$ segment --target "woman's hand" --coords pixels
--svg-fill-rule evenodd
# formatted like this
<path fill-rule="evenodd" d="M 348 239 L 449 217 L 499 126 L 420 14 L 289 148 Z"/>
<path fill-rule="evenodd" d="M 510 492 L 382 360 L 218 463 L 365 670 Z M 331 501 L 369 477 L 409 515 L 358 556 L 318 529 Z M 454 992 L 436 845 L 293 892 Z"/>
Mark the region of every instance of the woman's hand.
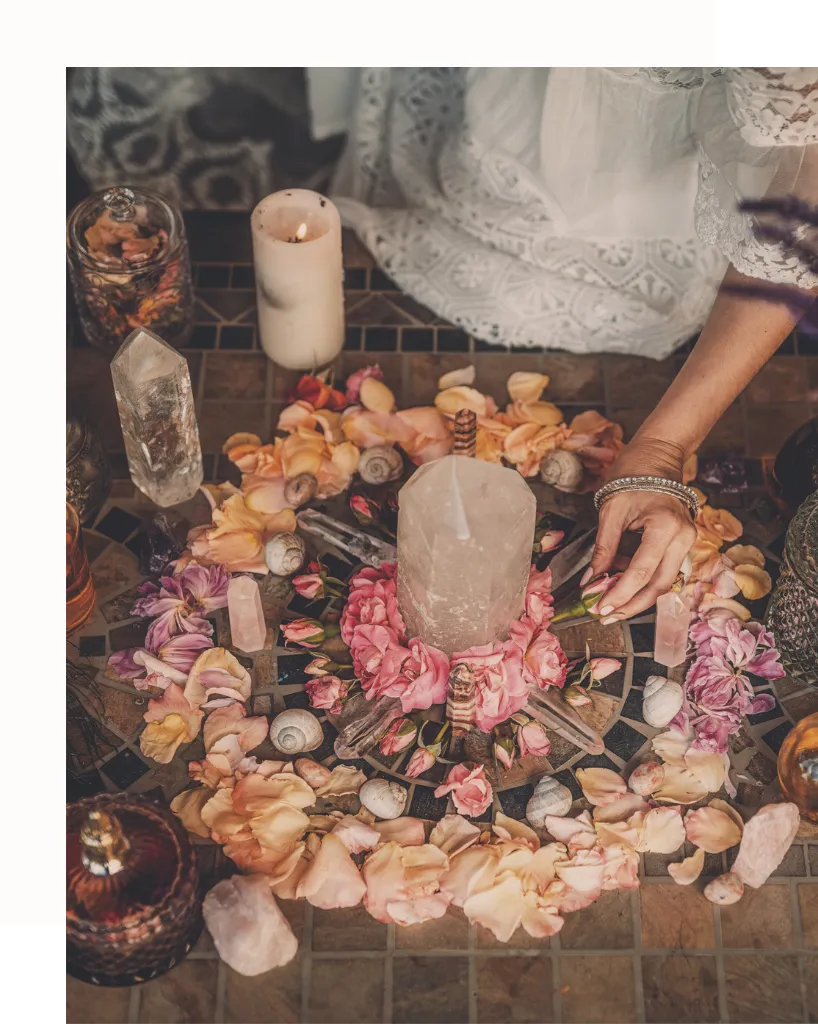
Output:
<path fill-rule="evenodd" d="M 582 582 L 610 569 L 624 531 L 642 531 L 641 542 L 626 571 L 604 599 L 604 604 L 599 610 L 605 624 L 635 615 L 652 606 L 660 595 L 670 590 L 686 555 L 697 536 L 686 505 L 674 497 L 646 491 L 622 491 L 607 499 L 600 510 L 598 534 L 591 565 Z M 626 476 L 661 476 L 681 482 L 685 454 L 679 447 L 664 441 L 637 437 L 621 453 L 607 478 L 611 480 Z"/>

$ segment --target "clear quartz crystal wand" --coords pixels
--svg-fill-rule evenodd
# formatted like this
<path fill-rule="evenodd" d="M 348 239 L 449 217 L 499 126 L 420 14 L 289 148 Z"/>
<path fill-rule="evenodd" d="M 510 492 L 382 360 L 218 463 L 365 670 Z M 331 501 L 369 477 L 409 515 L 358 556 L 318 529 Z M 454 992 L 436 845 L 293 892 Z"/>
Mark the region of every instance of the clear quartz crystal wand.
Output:
<path fill-rule="evenodd" d="M 304 532 L 320 538 L 343 551 L 348 552 L 366 565 L 377 568 L 385 562 L 395 562 L 397 558 L 397 550 L 395 546 L 347 525 L 323 513 L 310 509 L 305 509 L 297 514 L 298 527 Z"/>

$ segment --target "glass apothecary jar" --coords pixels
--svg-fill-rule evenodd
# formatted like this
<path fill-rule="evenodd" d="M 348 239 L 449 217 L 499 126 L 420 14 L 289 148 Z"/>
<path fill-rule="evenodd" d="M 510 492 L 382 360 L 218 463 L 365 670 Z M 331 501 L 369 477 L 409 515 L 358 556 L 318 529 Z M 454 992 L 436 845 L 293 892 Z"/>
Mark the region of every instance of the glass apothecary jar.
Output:
<path fill-rule="evenodd" d="M 181 213 L 159 194 L 148 190 L 115 187 L 94 194 L 76 206 L 69 217 L 67 228 L 67 255 L 74 296 L 83 330 L 89 343 L 113 354 L 132 330 L 140 326 L 149 328 L 175 347 L 183 347 L 189 340 L 193 327 L 193 304 L 188 250 Z"/>

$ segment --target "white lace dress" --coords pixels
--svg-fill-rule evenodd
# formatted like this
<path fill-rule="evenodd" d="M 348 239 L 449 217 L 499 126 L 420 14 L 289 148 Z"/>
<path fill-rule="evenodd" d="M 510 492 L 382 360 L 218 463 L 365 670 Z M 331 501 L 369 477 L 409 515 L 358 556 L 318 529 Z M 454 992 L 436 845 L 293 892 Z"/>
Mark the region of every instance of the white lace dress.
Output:
<path fill-rule="evenodd" d="M 411 295 L 478 338 L 504 346 L 541 346 L 581 352 L 616 351 L 662 358 L 702 326 L 729 260 L 742 273 L 782 284 L 814 288 L 818 278 L 777 246 L 756 241 L 748 217 L 737 210 L 737 197 L 794 194 L 818 202 L 818 68 L 580 68 L 367 68 L 363 69 L 308 69 L 314 134 L 347 130 L 350 138 L 332 190 L 346 223 L 354 228 L 390 276 Z"/>

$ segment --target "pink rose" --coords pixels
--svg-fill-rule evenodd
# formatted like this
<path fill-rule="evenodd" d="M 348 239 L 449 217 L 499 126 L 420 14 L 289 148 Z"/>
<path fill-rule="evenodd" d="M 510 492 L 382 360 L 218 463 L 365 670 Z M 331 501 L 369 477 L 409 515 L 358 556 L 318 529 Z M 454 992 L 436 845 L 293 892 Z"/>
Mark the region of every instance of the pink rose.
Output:
<path fill-rule="evenodd" d="M 349 499 L 349 506 L 355 517 L 360 524 L 366 526 L 371 524 L 379 518 L 381 510 L 381 506 L 378 502 L 359 493 L 353 493 Z"/>
<path fill-rule="evenodd" d="M 383 382 L 384 377 L 383 373 L 378 364 L 373 364 L 360 369 L 349 376 L 346 382 L 346 399 L 352 405 L 357 404 L 359 400 L 360 390 L 362 384 L 365 379 L 372 378 Z"/>
<path fill-rule="evenodd" d="M 564 698 L 568 704 L 574 707 L 586 706 L 592 703 L 592 699 L 587 694 L 585 690 L 581 687 L 576 685 L 571 685 L 564 692 Z"/>
<path fill-rule="evenodd" d="M 292 582 L 298 594 L 306 599 L 320 598 L 324 596 L 324 582 L 319 573 L 310 573 L 293 577 Z"/>
<path fill-rule="evenodd" d="M 379 568 L 365 568 L 355 575 L 350 582 L 349 596 L 341 618 L 341 636 L 345 643 L 351 645 L 354 632 L 359 625 L 379 625 L 388 627 L 395 633 L 397 641 L 404 642 L 406 635 L 406 628 L 399 610 L 397 599 L 396 564 L 386 563 Z"/>
<path fill-rule="evenodd" d="M 541 553 L 547 553 L 557 549 L 562 543 L 565 535 L 564 531 L 556 530 L 547 530 L 542 536 L 539 543 Z"/>
<path fill-rule="evenodd" d="M 501 736 L 496 739 L 493 745 L 493 752 L 495 760 L 506 770 L 510 770 L 514 761 L 514 747 L 513 740 L 508 736 Z"/>
<path fill-rule="evenodd" d="M 318 653 L 304 670 L 306 674 L 313 676 L 321 676 L 329 674 L 333 668 L 337 667 L 326 654 Z"/>
<path fill-rule="evenodd" d="M 529 754 L 537 756 L 546 756 L 550 753 L 551 745 L 544 728 L 540 723 L 532 721 L 518 728 L 516 734 L 517 745 L 521 756 Z"/>
<path fill-rule="evenodd" d="M 378 745 L 380 752 L 386 756 L 394 755 L 404 750 L 414 742 L 417 736 L 417 727 L 410 719 L 402 718 L 392 723 Z"/>
<path fill-rule="evenodd" d="M 441 704 L 446 701 L 448 685 L 449 667 L 449 659 L 443 652 L 426 644 L 416 637 L 408 643 L 408 657 L 403 661 L 398 679 L 395 685 L 387 691 L 391 696 L 400 696 L 403 712 L 408 713 L 414 710 L 426 710 L 434 704 Z"/>
<path fill-rule="evenodd" d="M 523 654 L 522 674 L 526 683 L 544 689 L 550 686 L 562 687 L 565 682 L 568 666 L 568 660 L 562 649 L 556 636 L 548 631 L 547 627 L 538 623 L 527 614 L 520 619 L 514 622 L 509 630 L 509 643 L 515 644 Z"/>
<path fill-rule="evenodd" d="M 598 657 L 590 659 L 589 663 L 592 679 L 599 681 L 614 673 L 620 669 L 621 665 L 620 661 L 614 658 Z"/>
<path fill-rule="evenodd" d="M 401 646 L 394 631 L 386 626 L 378 625 L 358 625 L 353 632 L 350 647 L 354 668 L 368 699 L 372 700 L 380 696 L 396 683 L 404 660 L 409 656 L 410 652 Z"/>
<path fill-rule="evenodd" d="M 419 747 L 412 755 L 403 772 L 405 776 L 412 778 L 416 777 L 428 770 L 435 764 L 436 759 L 433 753 L 427 747 Z"/>
<path fill-rule="evenodd" d="M 581 600 L 587 611 L 591 611 L 594 606 L 598 604 L 602 596 L 611 590 L 619 580 L 622 574 L 620 573 L 610 576 L 605 572 L 598 577 L 589 582 L 587 586 L 581 589 Z"/>
<path fill-rule="evenodd" d="M 551 594 L 552 586 L 552 578 L 551 571 L 547 568 L 541 572 L 533 568 L 530 572 L 526 591 L 525 604 L 525 613 L 538 625 L 547 625 L 554 613 L 554 600 Z"/>
<path fill-rule="evenodd" d="M 479 728 L 487 732 L 524 707 L 527 696 L 527 688 L 523 672 L 523 660 L 521 648 L 511 640 L 490 645 L 475 646 L 465 652 L 453 655 L 452 668 L 462 663 L 474 672 L 477 701 L 475 720 Z"/>
<path fill-rule="evenodd" d="M 438 798 L 450 793 L 457 811 L 464 815 L 474 817 L 480 816 L 492 803 L 492 790 L 485 776 L 485 770 L 482 765 L 470 770 L 466 764 L 462 763 L 454 766 L 448 774 L 445 784 L 435 788 L 434 795 Z"/>
<path fill-rule="evenodd" d="M 321 623 L 314 619 L 306 618 L 302 618 L 281 624 L 281 630 L 288 642 L 295 643 L 306 648 L 317 648 L 325 639 L 325 630 Z"/>
<path fill-rule="evenodd" d="M 308 680 L 305 686 L 311 706 L 322 709 L 327 709 L 334 715 L 340 714 L 343 700 L 347 697 L 350 683 L 332 675 L 324 675 L 314 679 Z"/>

